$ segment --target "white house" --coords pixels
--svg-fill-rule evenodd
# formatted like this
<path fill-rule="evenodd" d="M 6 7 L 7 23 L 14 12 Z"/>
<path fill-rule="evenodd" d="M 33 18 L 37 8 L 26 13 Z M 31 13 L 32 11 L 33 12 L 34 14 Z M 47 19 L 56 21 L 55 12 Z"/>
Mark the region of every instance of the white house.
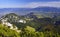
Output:
<path fill-rule="evenodd" d="M 13 27 L 11 23 L 8 22 L 7 21 L 6 26 L 10 27 L 10 29 L 13 29 Z"/>
<path fill-rule="evenodd" d="M 7 27 L 8 27 L 13 30 L 17 31 L 18 33 L 22 31 L 21 30 L 17 30 L 19 29 L 15 26 L 15 28 L 12 26 L 14 25 L 8 22 L 7 21 L 6 19 L 2 19 L 2 21 L 1 19 L 3 27 L 5 25 Z M 24 20 L 20 20 L 19 22 L 24 22 Z"/>
<path fill-rule="evenodd" d="M 7 22 L 7 20 L 5 19 L 3 19 L 1 20 L 3 25 L 10 27 L 10 29 L 13 29 L 13 27 L 11 23 Z"/>
<path fill-rule="evenodd" d="M 26 21 L 21 19 L 22 20 L 17 21 L 21 23 L 26 23 Z"/>

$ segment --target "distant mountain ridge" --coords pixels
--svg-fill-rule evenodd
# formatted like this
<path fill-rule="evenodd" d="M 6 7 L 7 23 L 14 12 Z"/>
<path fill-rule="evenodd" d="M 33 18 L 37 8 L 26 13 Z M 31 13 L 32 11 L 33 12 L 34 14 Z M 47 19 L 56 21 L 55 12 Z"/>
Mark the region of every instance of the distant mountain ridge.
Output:
<path fill-rule="evenodd" d="M 35 8 L 4 8 L 0 9 L 0 12 L 9 11 L 13 12 L 17 11 L 15 12 L 19 11 L 23 11 L 21 12 L 26 11 L 41 11 L 45 12 L 43 11 L 50 12 L 60 12 L 60 8 L 52 7 L 37 7 Z"/>
<path fill-rule="evenodd" d="M 25 15 L 32 12 L 35 13 L 40 13 L 38 14 L 43 13 L 59 13 L 60 15 L 60 8 L 52 7 L 38 7 L 34 8 L 4 8 L 0 9 L 0 17 L 6 14 L 13 13 L 15 13 L 19 15 Z"/>

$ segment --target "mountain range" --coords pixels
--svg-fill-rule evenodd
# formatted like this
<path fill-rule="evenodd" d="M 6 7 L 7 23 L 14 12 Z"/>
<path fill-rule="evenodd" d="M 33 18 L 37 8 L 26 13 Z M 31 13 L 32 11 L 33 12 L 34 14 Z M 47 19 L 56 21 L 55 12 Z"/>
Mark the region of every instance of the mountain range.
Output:
<path fill-rule="evenodd" d="M 31 36 L 30 37 L 34 36 L 32 37 L 35 37 L 36 34 L 36 37 L 41 37 L 42 34 L 42 36 L 43 37 L 43 36 L 46 37 L 47 34 L 47 37 L 55 37 L 56 36 L 57 37 L 57 35 L 60 37 L 59 34 L 60 36 L 60 8 L 48 7 L 38 7 L 36 8 L 6 8 L 0 9 L 0 31 L 1 37 L 16 37 L 14 36 L 19 37 L 17 36 L 21 37 L 19 36 L 24 37 L 26 36 L 27 37 Z M 41 34 L 41 35 L 40 36 L 40 34 Z"/>
<path fill-rule="evenodd" d="M 37 13 L 41 14 L 39 13 L 58 13 L 56 14 L 60 13 L 60 8 L 52 7 L 37 7 L 35 8 L 1 8 L 0 11 L 0 17 L 3 15 L 10 13 L 15 13 L 19 15 L 23 15 L 27 14 L 31 12 Z"/>

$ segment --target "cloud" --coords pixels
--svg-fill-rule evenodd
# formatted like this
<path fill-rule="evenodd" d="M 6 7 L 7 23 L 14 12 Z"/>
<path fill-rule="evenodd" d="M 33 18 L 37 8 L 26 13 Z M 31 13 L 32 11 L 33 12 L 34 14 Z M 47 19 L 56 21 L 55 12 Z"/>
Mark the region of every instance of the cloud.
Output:
<path fill-rule="evenodd" d="M 10 4 L 9 3 L 7 4 L 0 4 L 0 8 L 31 8 L 40 7 L 38 6 L 43 7 L 56 7 L 60 8 L 60 0 L 59 2 L 55 1 L 56 2 L 33 2 L 21 4 L 22 3 L 12 4 L 14 3 Z"/>
<path fill-rule="evenodd" d="M 46 7 L 44 6 L 51 7 L 60 7 L 60 2 L 33 2 L 26 4 L 20 7 L 30 8 L 34 8 L 39 6 L 42 7 Z"/>

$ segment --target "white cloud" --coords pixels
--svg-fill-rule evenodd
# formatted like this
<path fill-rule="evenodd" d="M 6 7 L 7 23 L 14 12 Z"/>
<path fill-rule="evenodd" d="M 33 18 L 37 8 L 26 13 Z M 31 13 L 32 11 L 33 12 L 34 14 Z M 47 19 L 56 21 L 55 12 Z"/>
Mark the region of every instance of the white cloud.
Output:
<path fill-rule="evenodd" d="M 38 6 L 42 7 L 46 7 L 44 6 L 51 7 L 58 7 L 59 9 L 60 5 L 60 1 L 58 2 L 54 1 L 56 2 L 33 2 L 21 4 L 22 3 L 16 4 L 4 4 L 6 5 L 0 4 L 0 8 L 31 8 L 40 7 Z"/>
<path fill-rule="evenodd" d="M 51 7 L 60 7 L 60 2 L 33 2 L 26 4 L 21 6 L 21 7 L 30 8 L 34 8 L 39 6 L 46 7 L 44 6 Z"/>

